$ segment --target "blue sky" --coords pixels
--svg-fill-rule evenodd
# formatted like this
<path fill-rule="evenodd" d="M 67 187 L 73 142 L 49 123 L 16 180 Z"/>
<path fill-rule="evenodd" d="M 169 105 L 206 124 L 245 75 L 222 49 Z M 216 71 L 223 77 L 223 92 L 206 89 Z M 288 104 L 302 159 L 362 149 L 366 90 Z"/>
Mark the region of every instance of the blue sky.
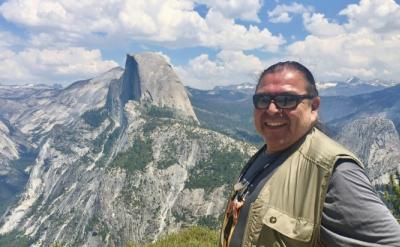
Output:
<path fill-rule="evenodd" d="M 393 0 L 327 1 L 235 0 L 107 0 L 101 1 L 87 0 L 83 1 L 21 0 L 0 1 L 0 84 L 55 83 L 69 84 L 77 80 L 93 77 L 115 66 L 124 66 L 126 54 L 144 51 L 160 52 L 173 65 L 185 85 L 202 88 L 256 81 L 259 73 L 273 63 L 283 60 L 298 60 L 311 69 L 318 81 L 327 82 L 357 76 L 367 80 L 371 79 L 398 80 L 400 73 L 400 3 Z"/>

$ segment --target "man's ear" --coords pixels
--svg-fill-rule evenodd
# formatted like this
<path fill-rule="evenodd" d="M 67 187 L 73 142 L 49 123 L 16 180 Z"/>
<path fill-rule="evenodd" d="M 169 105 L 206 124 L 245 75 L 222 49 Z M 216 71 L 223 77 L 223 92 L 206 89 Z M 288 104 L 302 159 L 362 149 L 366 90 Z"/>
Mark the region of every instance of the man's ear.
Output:
<path fill-rule="evenodd" d="M 320 98 L 319 96 L 314 98 L 313 97 L 311 104 L 312 110 L 315 111 L 319 110 L 320 102 Z"/>

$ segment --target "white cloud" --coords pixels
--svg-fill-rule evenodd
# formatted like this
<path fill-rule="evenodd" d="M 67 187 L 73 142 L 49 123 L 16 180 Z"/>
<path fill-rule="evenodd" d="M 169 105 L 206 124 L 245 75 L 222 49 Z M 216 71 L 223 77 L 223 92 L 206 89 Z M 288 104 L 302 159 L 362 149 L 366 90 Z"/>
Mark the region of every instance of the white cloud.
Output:
<path fill-rule="evenodd" d="M 313 11 L 311 7 L 306 7 L 303 5 L 295 2 L 290 5 L 283 4 L 281 5 L 277 5 L 272 11 L 268 11 L 268 13 L 269 21 L 273 23 L 287 23 L 291 22 L 292 18 L 292 14 L 300 14 Z"/>
<path fill-rule="evenodd" d="M 0 31 L 0 47 L 10 47 L 16 45 L 21 44 L 22 40 L 20 38 L 9 32 L 4 31 Z"/>
<path fill-rule="evenodd" d="M 224 49 L 235 50 L 244 50 L 261 49 L 274 52 L 278 50 L 279 46 L 286 42 L 282 36 L 274 36 L 266 29 L 261 30 L 257 27 L 252 25 L 248 28 L 235 24 L 233 20 L 225 18 L 222 14 L 210 10 L 206 17 L 207 26 L 211 28 L 208 31 L 201 34 L 200 38 L 203 45 Z"/>
<path fill-rule="evenodd" d="M 261 7 L 263 1 L 257 0 L 193 0 L 197 3 L 204 4 L 211 8 L 214 11 L 220 12 L 222 14 L 227 18 L 234 19 L 239 19 L 258 22 L 260 21 L 257 14 Z"/>
<path fill-rule="evenodd" d="M 390 32 L 396 29 L 400 29 L 400 8 L 398 4 L 393 0 L 361 0 L 359 4 L 352 4 L 340 12 L 340 15 L 344 15 L 348 17 L 349 21 L 345 26 L 348 30 L 358 30 L 364 28 L 370 29 L 379 32 Z"/>
<path fill-rule="evenodd" d="M 116 65 L 114 61 L 104 61 L 99 50 L 92 50 L 81 47 L 107 47 L 108 51 L 116 47 L 132 47 L 132 40 L 137 45 L 155 44 L 164 47 L 206 47 L 216 49 L 209 53 L 220 51 L 214 60 L 204 54 L 194 58 L 187 64 L 177 68 L 187 84 L 201 88 L 205 88 L 239 82 L 256 80 L 258 71 L 270 64 L 262 61 L 254 55 L 246 55 L 245 50 L 257 54 L 261 51 L 275 52 L 274 56 L 280 56 L 282 60 L 292 59 L 299 60 L 312 69 L 318 79 L 326 80 L 343 79 L 353 75 L 368 79 L 378 78 L 387 79 L 400 79 L 400 9 L 399 5 L 393 0 L 362 0 L 357 4 L 350 4 L 339 13 L 348 20 L 344 23 L 339 23 L 332 19 L 328 19 L 323 13 L 315 13 L 312 7 L 296 3 L 288 5 L 280 4 L 267 14 L 270 22 L 290 22 L 294 15 L 301 15 L 305 29 L 309 35 L 303 40 L 297 40 L 281 49 L 286 41 L 281 35 L 274 35 L 267 28 L 263 29 L 251 24 L 242 25 L 237 19 L 257 22 L 261 1 L 228 0 L 224 1 L 198 0 L 141 0 L 131 1 L 127 0 L 81 1 L 62 0 L 58 1 L 44 0 L 9 0 L 0 5 L 0 14 L 8 21 L 16 24 L 25 31 L 24 40 L 8 32 L 0 31 L 0 82 L 36 81 L 41 82 L 80 79 L 94 75 Z M 206 15 L 202 17 L 194 10 L 195 4 L 206 4 L 209 9 Z"/>
<path fill-rule="evenodd" d="M 114 39 L 115 37 L 141 40 L 145 39 L 162 42 L 166 41 L 189 40 L 195 39 L 197 31 L 205 28 L 205 21 L 193 9 L 193 2 L 185 0 L 175 0 L 155 1 L 139 0 L 135 1 L 123 0 L 85 1 L 78 1 L 62 0 L 55 2 L 51 0 L 17 0 L 13 1 L 9 0 L 0 6 L 0 12 L 6 20 L 28 27 L 32 33 L 44 33 L 62 39 L 62 35 L 56 35 L 60 33 L 68 33 L 67 39 L 80 41 L 96 37 L 96 34 L 100 33 L 104 34 L 104 38 Z"/>
<path fill-rule="evenodd" d="M 275 17 L 269 19 L 270 22 L 275 23 L 287 23 L 291 22 L 292 18 L 289 14 L 288 12 L 284 12 Z"/>
<path fill-rule="evenodd" d="M 122 28 L 121 32 L 128 32 L 133 39 L 141 39 L 159 42 L 173 42 L 175 46 L 180 45 L 188 45 L 194 42 L 198 41 L 198 34 L 207 31 L 207 26 L 205 20 L 193 10 L 194 6 L 192 2 L 188 1 L 166 0 L 168 1 L 124 1 L 123 6 L 118 13 L 118 20 Z"/>
<path fill-rule="evenodd" d="M 318 79 L 323 80 L 344 79 L 350 76 L 356 76 L 366 79 L 372 79 L 376 78 L 385 79 L 394 79 L 398 80 L 400 73 L 398 69 L 400 65 L 400 30 L 397 23 L 400 18 L 392 19 L 400 15 L 400 7 L 391 0 L 363 0 L 357 5 L 350 5 L 339 13 L 348 16 L 348 22 L 342 25 L 329 21 L 321 14 L 304 14 L 303 19 L 306 29 L 310 31 L 310 35 L 305 40 L 294 42 L 287 47 L 287 57 L 299 60 L 310 67 Z"/>
<path fill-rule="evenodd" d="M 25 28 L 27 36 L 18 50 L 7 48 L 9 44 L 17 43 L 6 33 L 0 33 L 0 37 L 5 37 L 0 44 L 7 47 L 0 51 L 4 59 L 0 61 L 1 69 L 0 82 L 5 83 L 34 82 L 63 82 L 92 76 L 116 65 L 115 61 L 104 61 L 99 50 L 87 50 L 81 47 L 96 47 L 108 49 L 112 46 L 128 46 L 132 40 L 142 44 L 155 44 L 165 47 L 195 47 L 199 46 L 227 50 L 220 53 L 215 69 L 219 68 L 221 64 L 225 64 L 222 55 L 227 54 L 228 50 L 259 50 L 276 52 L 285 41 L 281 35 L 275 36 L 267 29 L 262 29 L 252 25 L 246 26 L 236 23 L 233 18 L 255 21 L 259 20 L 257 14 L 261 6 L 261 1 L 257 0 L 248 1 L 240 0 L 221 1 L 173 0 L 143 0 L 131 1 L 127 0 L 81 1 L 62 0 L 58 1 L 44 0 L 9 0 L 0 5 L 0 14 L 8 21 L 17 25 L 21 28 Z M 194 10 L 195 4 L 200 2 L 210 7 L 206 16 L 202 17 Z M 246 60 L 253 61 L 256 56 L 247 56 Z"/>
<path fill-rule="evenodd" d="M 80 46 L 79 42 L 75 42 L 76 36 L 77 38 L 76 34 L 71 33 L 67 32 L 63 32 L 59 31 L 60 32 L 44 33 L 46 32 L 35 33 L 30 35 L 28 39 L 26 40 L 25 45 L 28 47 L 33 47 L 37 49 L 44 49 L 48 48 L 59 49 L 64 49 L 71 46 Z"/>
<path fill-rule="evenodd" d="M 43 0 L 10 0 L 3 3 L 0 7 L 0 13 L 9 21 L 42 30 L 52 30 L 57 29 L 77 33 L 110 30 L 114 25 L 113 20 L 109 18 L 111 13 L 116 10 L 113 9 L 114 5 L 113 1 L 75 1 L 63 0 L 59 1 Z"/>
<path fill-rule="evenodd" d="M 110 60 L 102 60 L 101 54 L 99 50 L 89 50 L 79 47 L 71 47 L 63 50 L 47 49 L 40 50 L 36 49 L 28 49 L 18 52 L 14 52 L 10 50 L 0 50 L 0 83 L 7 84 L 13 83 L 17 84 L 26 83 L 43 83 L 66 82 L 70 83 L 74 80 L 92 77 L 119 65 L 115 62 Z"/>
<path fill-rule="evenodd" d="M 256 82 L 259 74 L 264 68 L 263 63 L 260 59 L 253 55 L 247 55 L 240 51 L 222 51 L 216 55 L 215 60 L 211 60 L 207 54 L 203 54 L 189 61 L 188 65 L 184 66 L 180 66 L 176 68 L 182 79 L 184 84 L 195 88 L 206 89 L 210 89 L 217 85 L 227 85 L 235 83 L 250 82 Z"/>
<path fill-rule="evenodd" d="M 110 42 L 128 42 L 133 40 L 141 42 L 154 43 L 164 46 L 177 48 L 186 47 L 203 46 L 222 49 L 255 49 L 260 48 L 270 51 L 275 51 L 284 41 L 281 36 L 274 36 L 266 29 L 260 29 L 254 26 L 247 27 L 236 23 L 233 18 L 238 18 L 250 20 L 257 20 L 257 12 L 260 7 L 260 1 L 256 0 L 248 1 L 241 0 L 219 1 L 202 1 L 211 7 L 206 17 L 201 17 L 194 9 L 195 5 L 194 0 L 137 0 L 133 1 L 125 0 L 81 1 L 60 0 L 56 2 L 49 0 L 10 0 L 0 5 L 0 13 L 6 20 L 28 28 L 30 35 L 30 44 L 36 47 L 44 47 L 43 43 L 55 48 L 66 47 L 66 44 L 77 46 L 84 44 L 96 44 L 99 48 L 101 41 L 105 47 Z"/>
<path fill-rule="evenodd" d="M 334 36 L 342 34 L 344 34 L 344 30 L 342 26 L 334 22 L 331 22 L 327 19 L 326 19 L 324 15 L 319 13 L 304 13 L 303 16 L 303 22 L 306 29 L 308 31 L 313 35 L 320 36 Z"/>

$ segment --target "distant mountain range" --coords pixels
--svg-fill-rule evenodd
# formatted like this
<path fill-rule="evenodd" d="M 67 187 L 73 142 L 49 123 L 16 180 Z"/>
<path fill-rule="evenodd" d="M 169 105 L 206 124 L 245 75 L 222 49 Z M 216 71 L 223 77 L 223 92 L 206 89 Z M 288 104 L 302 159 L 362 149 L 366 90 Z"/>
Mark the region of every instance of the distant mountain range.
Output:
<path fill-rule="evenodd" d="M 363 80 L 357 77 L 353 76 L 344 81 L 336 81 L 316 82 L 317 86 L 320 96 L 350 96 L 368 93 L 381 90 L 382 89 L 395 86 L 399 84 L 399 82 L 382 80 L 378 79 L 370 80 Z M 217 86 L 211 90 L 206 90 L 211 94 L 223 91 L 225 91 L 248 94 L 253 94 L 255 90 L 255 83 L 244 82 L 246 83 L 224 86 Z"/>
<path fill-rule="evenodd" d="M 213 90 L 200 90 L 188 87 L 186 88 L 190 99 L 197 117 L 202 125 L 207 127 L 229 135 L 239 139 L 256 143 L 263 141 L 256 133 L 253 125 L 252 112 L 253 107 L 251 98 L 254 90 L 246 88 L 236 87 L 231 87 L 220 87 Z"/>
<path fill-rule="evenodd" d="M 380 90 L 389 87 L 395 86 L 399 82 L 390 81 L 386 81 L 377 79 L 365 81 L 357 77 L 351 77 L 345 81 L 338 81 L 321 83 L 317 83 L 317 87 L 319 88 L 320 94 L 322 96 L 349 96 L 363 94 L 372 92 Z"/>

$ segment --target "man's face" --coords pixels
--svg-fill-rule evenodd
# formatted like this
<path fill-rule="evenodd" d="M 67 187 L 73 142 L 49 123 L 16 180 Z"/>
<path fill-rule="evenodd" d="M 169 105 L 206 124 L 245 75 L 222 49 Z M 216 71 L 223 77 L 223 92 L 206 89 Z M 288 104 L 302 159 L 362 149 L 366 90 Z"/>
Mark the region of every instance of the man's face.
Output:
<path fill-rule="evenodd" d="M 312 99 L 304 99 L 294 108 L 280 110 L 274 103 L 270 103 L 267 109 L 254 109 L 254 122 L 256 129 L 261 135 L 267 145 L 267 152 L 272 153 L 284 150 L 296 142 L 310 130 L 314 122 L 317 122 L 319 104 L 320 102 L 319 96 Z M 279 94 L 284 93 L 303 95 L 307 95 L 307 82 L 301 72 L 293 69 L 283 69 L 283 70 L 270 74 L 265 75 L 255 93 Z"/>

